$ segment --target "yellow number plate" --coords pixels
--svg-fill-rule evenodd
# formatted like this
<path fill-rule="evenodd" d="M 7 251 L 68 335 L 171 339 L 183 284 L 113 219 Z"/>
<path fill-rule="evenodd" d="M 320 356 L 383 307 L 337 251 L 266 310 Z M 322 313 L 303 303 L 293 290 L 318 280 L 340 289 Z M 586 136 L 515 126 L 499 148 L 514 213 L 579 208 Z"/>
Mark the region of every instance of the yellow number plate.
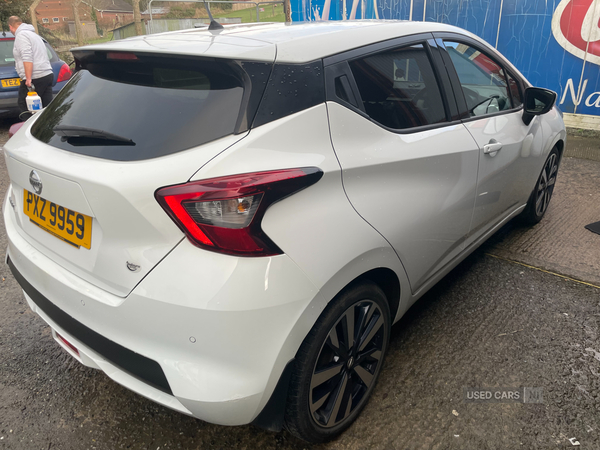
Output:
<path fill-rule="evenodd" d="M 21 82 L 20 78 L 13 78 L 11 79 L 2 79 L 1 81 L 2 87 L 6 87 L 4 88 L 11 87 L 16 87 L 20 86 Z"/>
<path fill-rule="evenodd" d="M 92 217 L 68 209 L 42 198 L 37 195 L 24 189 L 23 210 L 25 215 L 29 217 L 30 221 L 56 237 L 78 248 L 82 246 L 88 249 L 91 249 Z"/>

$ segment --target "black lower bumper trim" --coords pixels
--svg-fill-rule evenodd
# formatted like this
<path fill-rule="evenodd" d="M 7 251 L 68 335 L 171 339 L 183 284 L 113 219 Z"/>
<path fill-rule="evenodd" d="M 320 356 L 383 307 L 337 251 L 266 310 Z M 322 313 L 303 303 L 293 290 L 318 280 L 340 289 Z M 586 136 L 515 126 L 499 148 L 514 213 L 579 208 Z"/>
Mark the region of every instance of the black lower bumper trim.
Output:
<path fill-rule="evenodd" d="M 132 351 L 106 338 L 82 324 L 56 306 L 32 286 L 20 273 L 8 257 L 8 264 L 13 275 L 22 288 L 39 308 L 58 325 L 71 335 L 119 368 L 143 382 L 169 395 L 173 395 L 172 391 L 161 367 L 157 362 Z"/>
<path fill-rule="evenodd" d="M 284 428 L 284 419 L 289 387 L 293 371 L 295 367 L 295 358 L 287 363 L 269 400 L 261 412 L 252 423 L 259 427 L 270 431 L 279 432 Z"/>

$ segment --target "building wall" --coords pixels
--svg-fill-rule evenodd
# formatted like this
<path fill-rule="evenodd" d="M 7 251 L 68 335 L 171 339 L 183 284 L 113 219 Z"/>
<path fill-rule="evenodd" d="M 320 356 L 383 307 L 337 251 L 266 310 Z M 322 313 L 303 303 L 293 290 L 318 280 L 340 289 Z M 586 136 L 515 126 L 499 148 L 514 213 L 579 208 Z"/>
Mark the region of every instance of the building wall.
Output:
<path fill-rule="evenodd" d="M 595 116 L 588 120 L 600 126 L 600 0 L 444 0 L 291 0 L 293 20 L 334 20 L 371 18 L 443 22 L 464 28 L 481 37 L 505 55 L 534 85 L 551 89 L 559 93 L 557 102 L 562 110 L 567 113 Z M 352 18 L 353 5 L 356 13 Z M 328 11 L 323 18 L 323 11 Z"/>
<path fill-rule="evenodd" d="M 115 12 L 97 12 L 98 21 L 101 26 L 106 29 L 111 29 L 119 27 L 134 21 L 133 13 Z"/>
<path fill-rule="evenodd" d="M 36 9 L 36 14 L 38 23 L 51 30 L 58 30 L 66 32 L 68 31 L 68 21 L 74 21 L 74 16 L 71 2 L 63 0 L 43 0 Z M 82 21 L 89 21 L 91 11 L 84 5 L 80 7 L 80 17 Z M 58 22 L 53 21 L 57 18 Z"/>
<path fill-rule="evenodd" d="M 68 21 L 74 21 L 72 3 L 68 0 L 43 0 L 36 9 L 37 23 L 51 30 L 56 30 L 69 32 Z M 105 29 L 110 29 L 118 27 L 128 23 L 133 22 L 133 12 L 105 11 L 96 11 L 98 21 L 100 26 Z M 79 9 L 80 19 L 82 24 L 93 23 L 91 19 L 91 8 L 87 5 L 81 3 Z M 54 22 L 53 18 L 58 18 L 59 22 Z M 44 19 L 48 20 L 45 23 Z"/>

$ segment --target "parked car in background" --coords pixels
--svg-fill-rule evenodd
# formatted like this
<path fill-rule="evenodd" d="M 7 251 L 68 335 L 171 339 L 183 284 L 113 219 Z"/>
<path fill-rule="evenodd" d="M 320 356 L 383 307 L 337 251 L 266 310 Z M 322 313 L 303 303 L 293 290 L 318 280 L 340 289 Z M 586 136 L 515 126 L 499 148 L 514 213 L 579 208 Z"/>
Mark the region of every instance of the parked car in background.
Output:
<path fill-rule="evenodd" d="M 19 113 L 19 109 L 17 104 L 20 79 L 15 68 L 13 53 L 13 49 L 15 37 L 11 32 L 2 32 L 0 35 L 0 117 L 17 117 Z M 54 73 L 53 94 L 56 95 L 62 88 L 70 78 L 72 73 L 70 68 L 65 62 L 60 59 L 55 51 L 45 39 L 43 39 L 47 49 L 49 59 Z"/>
<path fill-rule="evenodd" d="M 78 71 L 48 107 L 28 121 L 3 147 L 11 182 L 2 208 L 8 242 L 7 261 L 31 308 L 50 325 L 54 339 L 80 363 L 102 370 L 120 384 L 167 407 L 213 423 L 225 425 L 255 424 L 275 431 L 284 427 L 306 441 L 321 442 L 337 436 L 356 419 L 372 392 L 383 365 L 392 327 L 414 302 L 504 224 L 518 216 L 531 225 L 540 221 L 548 209 L 567 136 L 554 91 L 532 87 L 513 65 L 485 42 L 460 28 L 435 23 L 354 21 L 293 24 L 256 24 L 158 34 L 73 49 Z"/>

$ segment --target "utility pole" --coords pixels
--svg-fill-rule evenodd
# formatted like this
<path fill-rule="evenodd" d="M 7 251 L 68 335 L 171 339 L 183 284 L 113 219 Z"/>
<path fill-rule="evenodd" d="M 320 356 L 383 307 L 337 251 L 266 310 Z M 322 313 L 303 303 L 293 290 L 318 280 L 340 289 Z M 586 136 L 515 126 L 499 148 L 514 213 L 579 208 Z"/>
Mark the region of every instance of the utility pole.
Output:
<path fill-rule="evenodd" d="M 38 27 L 36 14 L 35 10 L 41 1 L 42 0 L 34 0 L 29 9 L 30 10 L 31 22 L 34 27 L 36 33 L 39 34 L 39 30 Z"/>
<path fill-rule="evenodd" d="M 291 4 L 290 0 L 284 0 L 285 20 L 285 21 L 289 23 L 292 22 L 291 11 Z"/>

